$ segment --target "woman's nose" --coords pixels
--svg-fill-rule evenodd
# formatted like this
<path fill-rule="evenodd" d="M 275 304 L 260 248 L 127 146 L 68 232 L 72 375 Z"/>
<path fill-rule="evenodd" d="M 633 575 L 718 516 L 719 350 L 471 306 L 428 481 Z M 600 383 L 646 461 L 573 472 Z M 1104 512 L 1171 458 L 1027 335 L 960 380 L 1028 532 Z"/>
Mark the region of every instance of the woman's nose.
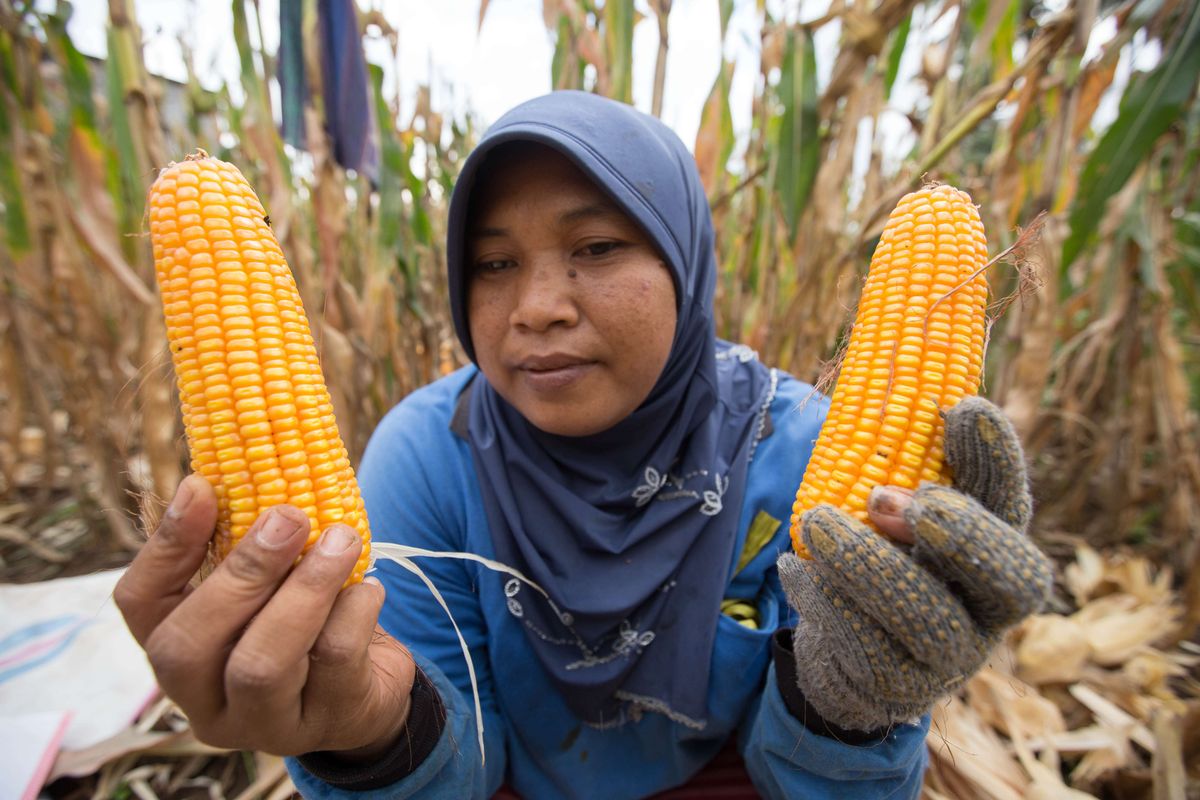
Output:
<path fill-rule="evenodd" d="M 541 332 L 555 325 L 573 326 L 578 320 L 573 273 L 566 264 L 542 262 L 529 265 L 519 281 L 514 305 L 510 318 L 511 324 L 515 327 Z"/>

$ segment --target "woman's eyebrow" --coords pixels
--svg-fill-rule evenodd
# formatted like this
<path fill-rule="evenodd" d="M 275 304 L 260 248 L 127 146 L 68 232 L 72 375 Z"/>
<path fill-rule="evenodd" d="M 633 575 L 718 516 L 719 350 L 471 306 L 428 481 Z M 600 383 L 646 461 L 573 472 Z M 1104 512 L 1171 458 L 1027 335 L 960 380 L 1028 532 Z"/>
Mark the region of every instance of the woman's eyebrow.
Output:
<path fill-rule="evenodd" d="M 485 238 L 495 238 L 507 236 L 509 232 L 508 228 L 498 227 L 474 227 L 469 230 L 467 236 L 472 239 Z"/>
<path fill-rule="evenodd" d="M 561 226 L 593 218 L 623 218 L 624 216 L 614 205 L 604 202 L 596 202 L 574 208 L 561 214 L 558 221 Z"/>
<path fill-rule="evenodd" d="M 624 220 L 625 216 L 615 205 L 604 202 L 597 202 L 579 206 L 566 211 L 559 215 L 557 222 L 559 226 L 564 226 L 590 219 L 609 219 Z M 501 238 L 510 235 L 510 231 L 507 227 L 493 226 L 473 227 L 467 232 L 467 236 L 472 239 L 493 238 Z"/>

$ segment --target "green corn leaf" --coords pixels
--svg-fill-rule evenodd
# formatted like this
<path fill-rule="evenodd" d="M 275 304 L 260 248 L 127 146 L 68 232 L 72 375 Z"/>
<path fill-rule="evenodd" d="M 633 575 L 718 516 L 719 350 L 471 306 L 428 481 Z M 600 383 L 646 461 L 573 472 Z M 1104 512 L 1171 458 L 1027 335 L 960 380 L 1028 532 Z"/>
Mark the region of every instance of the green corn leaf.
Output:
<path fill-rule="evenodd" d="M 1007 8 L 996 31 L 992 44 L 993 75 L 1007 75 L 1013 69 L 1013 47 L 1016 41 L 1023 0 L 1010 0 Z"/>
<path fill-rule="evenodd" d="M 1185 210 L 1175 218 L 1173 227 L 1176 259 L 1169 272 L 1169 278 L 1174 288 L 1173 296 L 1186 318 L 1195 321 L 1200 319 L 1200 293 L 1195 290 L 1200 281 L 1200 195 L 1194 195 Z M 1200 116 L 1200 104 L 1194 104 L 1189 125 L 1189 133 L 1184 142 L 1190 160 L 1195 159 L 1197 153 L 1196 142 L 1197 120 Z M 1181 174 L 1189 174 L 1194 167 L 1186 164 Z M 1196 378 L 1200 381 L 1200 371 Z"/>
<path fill-rule="evenodd" d="M 238 161 L 241 156 L 235 152 L 245 136 L 245 132 L 242 122 L 242 107 L 233 102 L 228 82 L 222 82 L 218 95 L 220 99 L 220 108 L 226 119 L 229 133 L 237 140 L 233 147 L 224 144 L 218 139 L 216 157 L 222 160 L 234 162 Z"/>
<path fill-rule="evenodd" d="M 262 107 L 264 90 L 253 57 L 253 48 L 249 36 L 249 27 L 244 0 L 232 0 L 231 5 L 234 37 L 239 55 L 242 84 L 246 95 L 246 102 Z"/>
<path fill-rule="evenodd" d="M 748 288 L 753 294 L 757 294 L 761 276 L 775 264 L 774 254 L 777 252 L 775 231 L 777 227 L 773 222 L 775 210 L 774 194 L 761 188 L 758 192 L 758 199 L 753 226 L 754 233 L 748 270 L 743 277 Z"/>
<path fill-rule="evenodd" d="M 380 66 L 368 63 L 368 71 L 373 91 L 379 128 L 380 154 L 378 233 L 380 251 L 389 255 L 394 251 L 399 241 L 403 207 L 401 188 L 404 177 L 405 148 L 396 133 L 394 122 L 382 90 L 383 71 Z"/>
<path fill-rule="evenodd" d="M 975 0 L 968 6 L 967 13 L 967 18 L 972 34 L 977 33 L 985 24 L 987 17 L 990 0 Z"/>
<path fill-rule="evenodd" d="M 0 200 L 3 204 L 5 243 L 9 252 L 14 255 L 28 252 L 31 245 L 21 189 L 10 149 L 6 148 L 0 156 Z"/>
<path fill-rule="evenodd" d="M 7 31 L 0 28 L 0 82 L 11 97 L 19 97 L 16 66 L 13 51 L 13 45 L 11 34 Z M 0 107 L 1 113 L 4 107 Z"/>
<path fill-rule="evenodd" d="M 416 174 L 412 171 L 409 159 L 405 157 L 404 162 L 405 180 L 412 199 L 413 219 L 412 217 L 411 233 L 417 243 L 427 246 L 433 246 L 435 237 L 432 224 L 424 205 L 420 200 L 426 195 L 426 183 Z M 437 180 L 432 176 L 429 180 Z"/>
<path fill-rule="evenodd" d="M 0 93 L 0 203 L 2 207 L 6 249 L 13 255 L 25 253 L 31 246 L 23 197 L 12 145 L 12 121 L 9 116 L 10 98 L 17 97 L 15 63 L 13 57 L 11 40 L 8 31 L 0 31 L 0 78 L 3 82 L 3 89 Z"/>
<path fill-rule="evenodd" d="M 1184 151 L 1185 155 L 1178 173 L 1184 175 L 1192 175 L 1200 165 L 1200 103 L 1194 102 L 1190 104 L 1184 131 L 1184 135 L 1180 144 Z M 1200 196 L 1195 196 L 1191 207 L 1191 211 L 1200 211 Z"/>
<path fill-rule="evenodd" d="M 142 182 L 139 165 L 138 148 L 125 103 L 127 87 L 131 81 L 129 59 L 117 32 L 111 24 L 108 31 L 107 43 L 109 56 L 105 65 L 109 114 L 117 156 L 121 189 L 119 203 L 122 230 L 127 233 L 137 232 L 140 228 L 144 205 L 145 187 Z"/>
<path fill-rule="evenodd" d="M 634 0 L 606 0 L 604 7 L 605 39 L 611 82 L 611 97 L 632 104 L 632 61 L 634 18 Z"/>
<path fill-rule="evenodd" d="M 1131 26 L 1133 30 L 1143 27 L 1151 22 L 1153 18 L 1157 16 L 1163 6 L 1164 0 L 1140 0 L 1130 13 L 1127 25 Z"/>
<path fill-rule="evenodd" d="M 912 25 L 912 12 L 910 11 L 893 33 L 887 57 L 885 77 L 885 96 L 890 98 L 893 87 L 897 78 L 901 60 Z"/>
<path fill-rule="evenodd" d="M 89 68 L 85 57 L 76 48 L 67 33 L 66 27 L 70 15 L 51 14 L 45 18 L 45 27 L 49 44 L 63 70 L 69 101 L 72 123 L 93 132 L 96 127 L 96 111 L 92 96 L 92 86 Z"/>
<path fill-rule="evenodd" d="M 721 41 L 724 42 L 728 29 L 729 22 L 735 7 L 734 0 L 719 0 L 720 27 L 721 33 Z"/>
<path fill-rule="evenodd" d="M 1200 5 L 1193 4 L 1179 36 L 1158 66 L 1135 82 L 1125 91 L 1117 119 L 1105 133 L 1091 154 L 1082 172 L 1069 216 L 1070 233 L 1063 245 L 1062 266 L 1064 273 L 1087 244 L 1102 218 L 1109 199 L 1122 187 L 1139 164 L 1149 155 L 1159 138 L 1182 114 L 1188 101 L 1194 93 L 1200 72 Z M 1069 292 L 1068 281 L 1063 280 L 1063 290 Z"/>
<path fill-rule="evenodd" d="M 281 181 L 288 186 L 293 182 L 291 163 L 284 150 L 282 138 L 275 126 L 267 83 L 255 60 L 255 49 L 249 37 L 249 19 L 246 12 L 245 0 L 232 0 L 234 38 L 238 48 L 241 72 L 241 81 L 246 95 L 243 113 L 251 121 L 260 125 L 272 133 L 269 146 L 274 150 L 273 166 L 278 166 Z M 259 58 L 265 59 L 264 55 L 260 53 Z"/>
<path fill-rule="evenodd" d="M 815 51 L 811 32 L 803 29 L 791 29 L 788 34 L 778 94 L 783 110 L 774 142 L 775 173 L 774 187 L 780 199 L 782 212 L 787 223 L 790 237 L 794 240 L 801 215 L 807 204 L 820 159 L 820 149 Z"/>
<path fill-rule="evenodd" d="M 552 86 L 556 89 L 573 89 L 582 87 L 581 77 L 583 65 L 576 55 L 573 45 L 573 38 L 569 20 L 565 14 L 559 14 L 557 25 L 557 32 L 555 50 L 551 65 Z"/>
<path fill-rule="evenodd" d="M 735 65 L 733 61 L 723 61 L 702 110 L 694 151 L 702 177 L 711 196 L 717 195 L 725 177 L 725 169 L 734 146 L 736 137 L 733 128 L 732 114 L 729 102 L 730 86 Z"/>
<path fill-rule="evenodd" d="M 10 133 L 7 114 L 0 102 L 0 203 L 3 216 L 6 248 L 12 255 L 28 252 L 31 246 L 26 212 L 23 200 L 23 194 L 9 137 Z"/>
<path fill-rule="evenodd" d="M 1125 218 L 1118 227 L 1116 240 L 1128 242 L 1136 246 L 1139 281 L 1143 288 L 1155 296 L 1156 301 L 1160 300 L 1164 289 L 1159 279 L 1159 271 L 1156 267 L 1156 250 L 1147 217 L 1145 190 L 1142 190 L 1131 205 Z"/>

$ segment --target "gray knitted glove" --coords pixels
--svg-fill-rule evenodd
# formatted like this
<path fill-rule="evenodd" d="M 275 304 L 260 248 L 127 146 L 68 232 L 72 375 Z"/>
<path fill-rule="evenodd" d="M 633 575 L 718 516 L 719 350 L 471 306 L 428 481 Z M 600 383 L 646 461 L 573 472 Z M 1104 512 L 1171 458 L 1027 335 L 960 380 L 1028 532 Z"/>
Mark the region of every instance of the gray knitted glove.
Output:
<path fill-rule="evenodd" d="M 981 398 L 967 398 L 946 413 L 945 453 L 955 476 L 955 489 L 926 482 L 916 492 L 904 518 L 916 533 L 914 546 L 896 545 L 830 505 L 820 505 L 803 515 L 802 537 L 814 559 L 803 561 L 790 552 L 778 558 L 778 571 L 787 596 L 802 619 L 792 638 L 799 687 L 813 708 L 829 722 L 849 730 L 876 730 L 920 716 L 940 697 L 954 690 L 983 665 L 1005 629 L 1041 607 L 1051 588 L 1053 573 L 1049 561 L 1024 535 L 1032 511 L 1022 450 L 1010 423 L 996 406 Z"/>

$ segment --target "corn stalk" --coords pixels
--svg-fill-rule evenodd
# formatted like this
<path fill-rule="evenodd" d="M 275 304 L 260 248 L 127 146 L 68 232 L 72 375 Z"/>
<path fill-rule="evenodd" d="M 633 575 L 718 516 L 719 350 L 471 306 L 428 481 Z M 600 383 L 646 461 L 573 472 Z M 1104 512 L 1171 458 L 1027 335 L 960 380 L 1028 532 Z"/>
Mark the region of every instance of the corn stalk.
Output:
<path fill-rule="evenodd" d="M 881 223 L 899 195 L 928 179 L 948 180 L 973 194 L 997 253 L 1040 211 L 1050 212 L 1040 241 L 1027 255 L 1043 289 L 1023 292 L 1015 270 L 1001 264 L 990 276 L 996 298 L 1021 295 L 992 326 L 985 391 L 1007 409 L 1028 442 L 1039 495 L 1037 529 L 1046 537 L 1065 534 L 1199 558 L 1196 404 L 1200 388 L 1200 228 L 1197 6 L 1181 0 L 1076 3 L 1054 16 L 1016 0 L 879 0 L 867 4 L 835 0 L 820 18 L 776 19 L 762 3 L 756 88 L 747 102 L 733 92 L 739 61 L 720 61 L 693 146 L 718 231 L 717 321 L 720 335 L 749 343 L 767 361 L 815 382 L 841 342 Z M 270 87 L 280 72 L 273 53 L 262 51 L 258 5 L 232 0 L 243 102 L 226 85 L 205 92 L 195 67 L 181 85 L 146 74 L 132 0 L 110 1 L 109 59 L 96 63 L 77 52 L 66 34 L 67 5 L 50 13 L 0 2 L 0 277 L 1 471 L 4 498 L 19 497 L 35 522 L 68 498 L 119 549 L 135 538 L 138 494 L 168 495 L 186 466 L 142 217 L 144 194 L 156 168 L 199 147 L 239 164 L 262 194 L 306 300 L 348 448 L 357 456 L 378 419 L 403 395 L 463 362 L 449 321 L 444 265 L 445 205 L 462 159 L 474 139 L 474 121 L 439 114 L 426 88 L 404 119 L 377 66 L 370 73 L 381 159 L 378 183 L 343 171 L 330 156 L 313 36 L 316 2 L 302 2 L 310 95 L 306 109 L 306 151 L 285 148 L 273 122 Z M 667 91 L 668 26 L 679 5 L 656 0 L 643 21 L 632 1 L 543 0 L 543 20 L 555 41 L 552 84 L 630 99 L 634 32 L 642 23 L 656 29 L 654 111 Z M 399 34 L 381 11 L 368 11 L 359 23 L 399 61 Z M 1130 74 L 1132 50 L 1161 45 L 1162 59 L 1147 72 Z M 837 33 L 827 71 L 819 70 L 817 41 Z M 721 49 L 730 33 L 733 0 L 720 0 Z M 1115 33 L 1085 61 L 1088 40 L 1103 25 Z M 884 134 L 898 125 L 909 129 L 899 152 Z M 1194 579 L 1191 621 L 1200 623 L 1200 579 Z M 738 141 L 733 120 L 749 117 L 750 134 Z M 1121 97 L 1115 120 L 1104 114 Z"/>

